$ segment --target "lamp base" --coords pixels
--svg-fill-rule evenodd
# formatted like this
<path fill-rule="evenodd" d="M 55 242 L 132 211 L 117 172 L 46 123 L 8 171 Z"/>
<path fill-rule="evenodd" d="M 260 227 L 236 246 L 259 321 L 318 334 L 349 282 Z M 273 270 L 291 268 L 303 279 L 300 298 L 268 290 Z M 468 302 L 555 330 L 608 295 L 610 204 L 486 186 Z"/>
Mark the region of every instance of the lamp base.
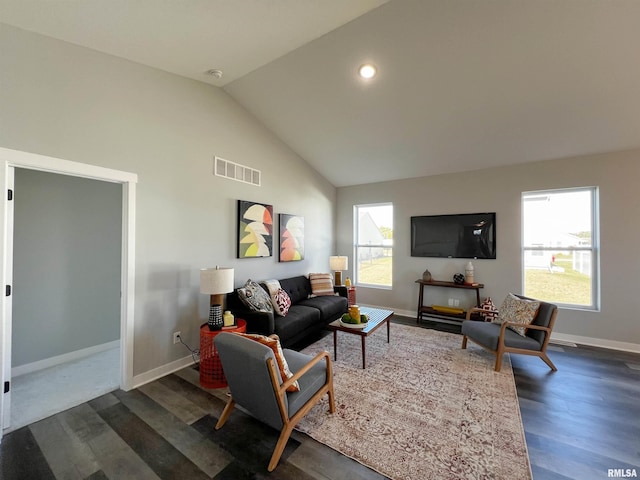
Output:
<path fill-rule="evenodd" d="M 341 286 L 342 284 L 342 278 L 341 271 L 335 271 L 335 283 L 334 281 L 335 286 Z"/>
<path fill-rule="evenodd" d="M 220 304 L 210 305 L 210 309 L 208 321 L 208 326 L 211 331 L 220 330 L 224 325 L 223 321 L 222 308 Z"/>

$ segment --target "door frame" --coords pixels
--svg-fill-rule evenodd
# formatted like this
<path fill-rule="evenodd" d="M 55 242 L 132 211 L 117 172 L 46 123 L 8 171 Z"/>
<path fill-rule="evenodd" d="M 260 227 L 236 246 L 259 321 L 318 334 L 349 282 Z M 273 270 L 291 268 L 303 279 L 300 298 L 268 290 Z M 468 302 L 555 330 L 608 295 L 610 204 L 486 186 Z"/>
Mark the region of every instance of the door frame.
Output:
<path fill-rule="evenodd" d="M 14 169 L 19 168 L 29 169 L 114 183 L 122 184 L 122 225 L 120 339 L 121 370 L 120 379 L 120 388 L 126 391 L 133 388 L 133 356 L 135 277 L 135 207 L 137 174 L 36 154 L 9 149 L 0 147 L 0 163 L 4 168 L 0 171 L 0 175 L 4 175 L 3 183 L 5 187 L 3 197 L 2 246 L 2 285 L 12 285 L 13 269 L 13 204 L 8 199 L 8 190 L 13 189 Z M 12 323 L 11 306 L 11 296 L 2 295 L 0 314 L 0 345 L 2 349 L 0 356 L 0 387 L 11 378 L 11 327 Z M 6 394 L 0 394 L 0 442 L 5 426 Z"/>

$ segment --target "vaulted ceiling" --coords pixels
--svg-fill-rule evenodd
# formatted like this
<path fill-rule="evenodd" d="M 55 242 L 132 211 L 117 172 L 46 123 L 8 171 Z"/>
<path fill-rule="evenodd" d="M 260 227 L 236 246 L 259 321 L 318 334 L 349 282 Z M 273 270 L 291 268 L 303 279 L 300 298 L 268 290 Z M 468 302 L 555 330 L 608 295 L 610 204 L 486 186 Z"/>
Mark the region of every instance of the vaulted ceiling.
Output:
<path fill-rule="evenodd" d="M 342 186 L 445 173 L 640 147 L 640 0 L 215 0 L 0 0 L 0 21 L 211 84 L 224 89 L 334 185 Z M 357 76 L 357 68 L 366 61 L 376 64 L 379 74 L 367 82 Z M 224 71 L 221 79 L 203 74 L 212 68 Z"/>

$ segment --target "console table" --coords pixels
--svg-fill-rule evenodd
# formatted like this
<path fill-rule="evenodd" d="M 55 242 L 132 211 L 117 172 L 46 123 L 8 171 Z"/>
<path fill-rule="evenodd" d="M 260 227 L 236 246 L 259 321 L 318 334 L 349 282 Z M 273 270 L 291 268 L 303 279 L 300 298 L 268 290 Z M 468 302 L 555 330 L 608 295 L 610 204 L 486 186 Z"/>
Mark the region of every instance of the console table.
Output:
<path fill-rule="evenodd" d="M 419 323 L 424 317 L 435 318 L 441 318 L 457 320 L 462 320 L 466 318 L 466 312 L 458 313 L 449 313 L 438 311 L 429 306 L 423 305 L 424 301 L 424 287 L 438 287 L 462 289 L 475 291 L 476 297 L 476 306 L 480 307 L 480 295 L 479 290 L 485 286 L 482 284 L 474 284 L 470 285 L 466 284 L 457 284 L 453 282 L 441 281 L 431 280 L 433 281 L 415 280 L 419 285 L 419 295 L 416 321 Z"/>

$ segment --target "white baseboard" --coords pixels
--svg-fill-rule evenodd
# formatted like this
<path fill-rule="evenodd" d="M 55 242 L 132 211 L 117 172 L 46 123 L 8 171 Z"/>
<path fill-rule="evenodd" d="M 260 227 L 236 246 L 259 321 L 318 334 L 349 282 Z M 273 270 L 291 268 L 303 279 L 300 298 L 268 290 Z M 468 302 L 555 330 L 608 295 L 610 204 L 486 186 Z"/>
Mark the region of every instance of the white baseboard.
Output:
<path fill-rule="evenodd" d="M 553 332 L 550 341 L 558 340 L 561 342 L 566 342 L 597 347 L 608 349 L 624 351 L 635 353 L 640 353 L 640 345 L 628 342 L 624 342 L 588 337 Z"/>
<path fill-rule="evenodd" d="M 11 368 L 11 378 L 38 371 L 92 355 L 98 353 L 115 348 L 120 347 L 120 340 L 114 340 L 114 341 L 82 349 L 23 365 Z"/>
<path fill-rule="evenodd" d="M 132 389 L 134 389 L 182 369 L 191 365 L 194 363 L 193 357 L 190 355 L 140 374 L 133 376 Z"/>
<path fill-rule="evenodd" d="M 624 351 L 635 353 L 640 353 L 640 345 L 628 342 L 623 342 L 597 338 L 589 337 L 553 332 L 550 342 L 557 341 L 558 344 L 565 343 L 571 343 L 591 346 L 608 349 Z M 397 315 L 412 318 L 416 318 L 416 312 L 412 311 L 391 309 Z M 363 306 L 386 309 L 390 309 L 389 307 L 369 305 L 360 304 Z M 460 323 L 455 321 L 446 321 L 443 323 Z M 433 320 L 438 321 L 438 319 Z"/>

